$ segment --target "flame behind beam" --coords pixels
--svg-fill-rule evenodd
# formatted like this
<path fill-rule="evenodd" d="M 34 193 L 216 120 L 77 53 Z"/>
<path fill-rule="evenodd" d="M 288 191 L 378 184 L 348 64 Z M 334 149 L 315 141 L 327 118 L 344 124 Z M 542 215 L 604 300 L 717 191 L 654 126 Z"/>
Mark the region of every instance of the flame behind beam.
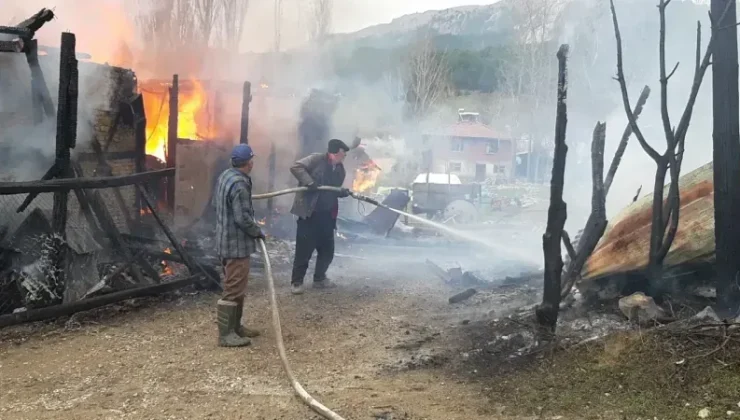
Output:
<path fill-rule="evenodd" d="M 189 80 L 192 88 L 186 91 L 180 91 L 179 96 L 178 125 L 178 138 L 182 138 L 194 140 L 211 140 L 217 138 L 219 134 L 218 128 L 211 123 L 211 113 L 208 106 L 208 95 L 202 84 L 196 80 Z M 165 162 L 168 127 L 169 105 L 169 94 L 167 90 L 158 89 L 152 90 L 142 87 L 141 92 L 143 97 L 145 110 L 147 118 L 146 134 L 147 138 L 146 145 L 146 153 Z"/>

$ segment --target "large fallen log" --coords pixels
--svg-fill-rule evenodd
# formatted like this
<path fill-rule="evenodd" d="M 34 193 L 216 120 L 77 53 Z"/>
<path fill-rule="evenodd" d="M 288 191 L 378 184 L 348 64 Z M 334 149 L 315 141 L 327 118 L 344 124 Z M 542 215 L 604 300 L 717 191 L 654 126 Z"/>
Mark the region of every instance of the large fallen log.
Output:
<path fill-rule="evenodd" d="M 114 303 L 129 299 L 151 296 L 179 289 L 192 284 L 202 276 L 197 275 L 175 281 L 148 286 L 130 289 L 108 294 L 98 297 L 86 299 L 67 304 L 63 304 L 45 308 L 23 311 L 11 314 L 0 316 L 0 328 L 6 327 L 23 323 L 41 321 L 56 318 L 105 306 Z"/>
<path fill-rule="evenodd" d="M 647 267 L 649 254 L 653 196 L 650 194 L 643 197 L 621 211 L 609 224 L 601 240 L 583 268 L 581 286 L 596 279 L 615 274 L 639 271 Z M 689 264 L 714 261 L 714 211 L 713 164 L 709 163 L 680 177 L 680 216 L 677 233 L 664 262 L 666 268 Z M 665 188 L 664 202 L 669 189 Z"/>

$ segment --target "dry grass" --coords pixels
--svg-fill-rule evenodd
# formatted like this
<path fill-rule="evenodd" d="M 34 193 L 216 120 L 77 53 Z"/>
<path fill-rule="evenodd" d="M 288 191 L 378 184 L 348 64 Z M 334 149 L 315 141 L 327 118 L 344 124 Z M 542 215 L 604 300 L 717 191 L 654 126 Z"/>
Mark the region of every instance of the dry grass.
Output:
<path fill-rule="evenodd" d="M 509 408 L 518 414 L 552 416 L 560 415 L 566 418 L 623 418 L 694 419 L 702 408 L 710 408 L 711 418 L 726 418 L 726 411 L 740 412 L 740 332 L 721 327 L 704 328 L 695 327 L 679 329 L 658 329 L 647 332 L 623 333 L 611 336 L 602 341 L 585 345 L 544 358 L 525 370 L 507 376 L 493 387 L 491 398 L 495 401 L 510 401 Z"/>

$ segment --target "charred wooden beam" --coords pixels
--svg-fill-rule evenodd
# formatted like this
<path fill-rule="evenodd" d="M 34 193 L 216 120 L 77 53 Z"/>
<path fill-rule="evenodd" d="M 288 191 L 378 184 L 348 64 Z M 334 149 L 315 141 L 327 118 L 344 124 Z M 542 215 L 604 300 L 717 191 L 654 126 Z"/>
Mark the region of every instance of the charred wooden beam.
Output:
<path fill-rule="evenodd" d="M 139 93 L 130 104 L 134 129 L 135 143 L 135 173 L 142 173 L 146 171 L 146 116 L 143 101 L 143 96 Z M 142 200 L 137 189 L 135 196 L 135 207 L 137 211 L 135 215 L 139 223 L 141 215 L 139 210 L 142 208 Z"/>
<path fill-rule="evenodd" d="M 249 118 L 250 107 L 250 103 L 252 99 L 251 90 L 251 84 L 249 81 L 245 81 L 243 85 L 243 96 L 241 114 L 240 137 L 240 144 L 248 144 Z"/>
<path fill-rule="evenodd" d="M 22 38 L 29 39 L 33 37 L 33 32 L 29 28 L 21 27 L 4 26 L 0 26 L 0 34 L 13 35 Z"/>
<path fill-rule="evenodd" d="M 34 119 L 37 124 L 41 122 L 44 116 L 48 118 L 54 118 L 56 113 L 44 75 L 39 63 L 38 56 L 38 44 L 35 39 L 29 41 L 26 47 L 25 52 L 26 58 L 31 72 L 32 92 L 32 97 L 34 109 Z"/>
<path fill-rule="evenodd" d="M 182 244 L 161 218 L 157 210 L 154 205 L 154 200 L 150 198 L 148 192 L 140 184 L 135 187 L 138 189 L 142 199 L 166 236 L 191 273 L 191 274 L 197 271 L 201 271 L 205 277 L 220 288 L 221 286 L 219 280 L 214 278 L 199 264 L 189 255 Z"/>
<path fill-rule="evenodd" d="M 53 11 L 46 8 L 42 8 L 41 10 L 27 19 L 23 21 L 15 26 L 19 28 L 24 28 L 30 30 L 32 36 L 46 23 L 52 20 L 55 16 Z"/>
<path fill-rule="evenodd" d="M 17 182 L 4 182 L 0 183 L 0 195 L 9 195 L 27 193 L 31 193 L 35 194 L 62 191 L 68 191 L 74 189 L 97 189 L 112 188 L 138 184 L 147 182 L 164 177 L 169 177 L 174 176 L 175 172 L 173 168 L 121 176 L 67 179 L 59 179 L 43 181 Z"/>
<path fill-rule="evenodd" d="M 176 73 L 173 77 L 172 85 L 169 89 L 169 106 L 168 135 L 166 153 L 166 164 L 168 168 L 176 168 L 176 151 L 178 136 L 179 88 L 179 78 Z M 175 185 L 174 178 L 167 183 L 167 204 L 170 212 L 174 212 L 175 201 L 174 197 L 175 191 Z"/>
<path fill-rule="evenodd" d="M 550 201 L 546 230 L 543 236 L 543 249 L 545 266 L 543 299 L 536 311 L 537 320 L 542 328 L 555 332 L 561 298 L 561 281 L 563 266 L 561 243 L 562 239 L 562 234 L 567 216 L 567 209 L 566 204 L 563 200 L 564 178 L 567 151 L 566 138 L 567 114 L 567 64 L 568 44 L 562 44 L 557 54 L 559 66 L 558 73 L 558 84 L 556 114 L 555 145 L 551 182 Z"/>
<path fill-rule="evenodd" d="M 86 190 L 78 189 L 74 189 L 75 194 L 80 206 L 81 211 L 93 232 L 95 237 L 97 238 L 101 232 L 100 226 L 97 223 L 92 211 L 92 208 Z M 73 174 L 76 179 L 84 175 L 81 165 L 77 162 L 72 162 L 71 165 Z"/>
<path fill-rule="evenodd" d="M 103 203 L 102 197 L 99 191 L 94 191 L 90 196 L 90 202 L 93 210 L 97 216 L 104 231 L 110 238 L 115 249 L 121 252 L 126 261 L 134 260 L 134 256 L 121 236 L 121 234 L 116 225 L 107 208 Z M 131 270 L 132 274 L 139 284 L 144 284 L 145 280 L 138 266 L 134 265 Z M 153 279 L 155 282 L 159 282 L 159 277 L 157 274 Z"/>
<path fill-rule="evenodd" d="M 201 276 L 197 275 L 166 283 L 135 288 L 112 293 L 93 298 L 85 299 L 76 302 L 38 309 L 31 310 L 0 316 L 0 328 L 31 322 L 35 322 L 67 316 L 112 304 L 118 302 L 130 299 L 156 295 L 183 288 L 192 284 L 198 280 Z"/>
<path fill-rule="evenodd" d="M 26 210 L 33 200 L 37 197 L 40 192 L 52 192 L 55 190 L 47 191 L 41 191 L 35 192 L 32 190 L 18 190 L 14 192 L 5 193 L 8 194 L 29 193 L 29 194 L 19 207 L 15 210 L 18 214 Z M 37 184 L 50 180 L 55 177 L 59 171 L 58 165 L 56 163 L 42 176 L 41 181 L 32 181 L 31 183 Z M 0 195 L 4 195 L 1 191 L 2 185 L 12 187 L 22 183 L 16 183 L 12 182 L 10 183 L 0 183 Z"/>
<path fill-rule="evenodd" d="M 75 35 L 71 33 L 62 33 L 61 42 L 60 73 L 59 80 L 58 103 L 55 155 L 55 164 L 59 169 L 57 176 L 64 178 L 70 177 L 70 150 L 76 146 L 77 118 L 78 73 L 75 55 L 76 41 Z M 54 202 L 54 218 L 53 223 L 58 233 L 63 233 L 66 225 L 68 190 L 55 191 Z"/>
<path fill-rule="evenodd" d="M 0 40 L 0 52 L 11 53 L 19 53 L 23 51 L 25 45 L 23 41 L 19 39 L 8 41 Z"/>

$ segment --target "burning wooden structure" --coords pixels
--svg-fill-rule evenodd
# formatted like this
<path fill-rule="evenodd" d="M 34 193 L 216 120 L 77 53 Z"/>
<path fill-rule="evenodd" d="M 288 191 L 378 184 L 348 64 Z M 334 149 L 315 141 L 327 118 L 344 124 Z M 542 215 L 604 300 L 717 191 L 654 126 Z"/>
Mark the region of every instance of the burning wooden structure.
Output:
<path fill-rule="evenodd" d="M 59 77 L 56 111 L 44 77 L 44 63 L 36 58 L 35 32 L 54 15 L 44 8 L 40 13 L 15 27 L 0 27 L 0 52 L 25 55 L 31 71 L 30 112 L 21 106 L 5 124 L 0 137 L 0 147 L 6 152 L 2 158 L 21 160 L 2 166 L 0 188 L 0 306 L 0 327 L 15 323 L 63 315 L 130 297 L 156 293 L 192 283 L 204 276 L 217 285 L 217 276 L 194 259 L 158 213 L 156 202 L 148 188 L 152 181 L 174 176 L 174 169 L 145 172 L 146 120 L 142 97 L 134 92 L 135 78 L 132 72 L 107 66 L 94 67 L 112 87 L 106 103 L 90 105 L 86 94 L 98 86 L 84 86 L 79 82 L 85 70 L 76 59 L 76 35 L 64 32 L 58 58 Z M 144 231 L 153 237 L 157 226 L 180 262 L 186 266 L 192 276 L 174 282 L 156 249 L 135 246 L 131 238 Z M 54 132 L 52 124 L 57 128 L 53 151 L 43 147 L 33 152 L 17 153 L 25 144 L 13 140 L 29 131 L 38 136 L 41 143 L 50 146 L 48 139 Z M 12 163 L 28 167 L 50 166 L 40 181 L 21 182 Z M 155 223 L 144 226 L 147 221 L 139 217 L 145 207 Z M 20 178 L 37 178 L 40 174 L 26 174 Z M 0 66 L 0 80 L 4 80 L 3 70 Z M 10 86 L 24 86 L 16 81 Z M 115 293 L 93 297 L 111 291 Z"/>

